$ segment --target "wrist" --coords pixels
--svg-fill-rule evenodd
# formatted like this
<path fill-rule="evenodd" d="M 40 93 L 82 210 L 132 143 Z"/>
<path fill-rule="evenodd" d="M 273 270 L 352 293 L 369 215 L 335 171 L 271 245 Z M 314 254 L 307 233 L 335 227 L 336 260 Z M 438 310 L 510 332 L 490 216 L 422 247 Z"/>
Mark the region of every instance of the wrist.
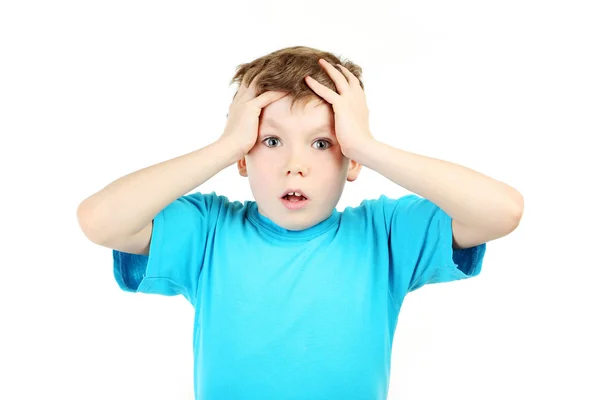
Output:
<path fill-rule="evenodd" d="M 247 154 L 238 144 L 226 138 L 221 138 L 216 141 L 213 145 L 217 154 L 224 159 L 227 160 L 228 165 L 234 164 L 241 159 Z"/>
<path fill-rule="evenodd" d="M 374 139 L 370 139 L 363 142 L 359 145 L 353 148 L 347 150 L 343 153 L 346 157 L 363 165 L 368 164 L 373 155 L 377 155 L 378 154 L 383 143 L 380 142 Z"/>

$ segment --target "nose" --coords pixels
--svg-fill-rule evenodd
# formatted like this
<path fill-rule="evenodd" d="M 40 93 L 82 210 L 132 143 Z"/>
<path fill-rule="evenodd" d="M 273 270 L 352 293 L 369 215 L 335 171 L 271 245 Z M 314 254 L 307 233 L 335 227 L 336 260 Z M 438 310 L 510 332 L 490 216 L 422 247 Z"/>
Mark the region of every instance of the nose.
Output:
<path fill-rule="evenodd" d="M 296 154 L 292 154 L 289 158 L 287 162 L 286 171 L 287 175 L 296 175 L 301 174 L 302 176 L 306 176 L 308 172 L 308 168 L 306 162 L 301 160 L 303 159 Z"/>
<path fill-rule="evenodd" d="M 303 164 L 299 162 L 290 162 L 288 165 L 287 170 L 287 174 L 290 175 L 294 175 L 301 174 L 302 176 L 306 176 L 307 174 L 307 167 Z"/>

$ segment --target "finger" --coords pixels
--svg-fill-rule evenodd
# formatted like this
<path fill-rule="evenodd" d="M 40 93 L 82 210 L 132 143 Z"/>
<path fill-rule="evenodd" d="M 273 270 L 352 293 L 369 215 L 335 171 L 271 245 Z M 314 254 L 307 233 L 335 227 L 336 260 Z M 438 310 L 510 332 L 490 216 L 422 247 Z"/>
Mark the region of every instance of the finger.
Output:
<path fill-rule="evenodd" d="M 265 107 L 269 104 L 278 100 L 286 96 L 289 92 L 277 91 L 268 91 L 251 100 L 252 104 L 261 109 Z"/>
<path fill-rule="evenodd" d="M 242 77 L 242 81 L 240 87 L 248 88 L 246 87 L 250 86 L 248 84 L 249 75 L 247 74 L 246 74 Z"/>
<path fill-rule="evenodd" d="M 349 84 L 344 75 L 339 71 L 332 65 L 323 59 L 319 59 L 319 64 L 323 67 L 335 84 L 339 94 L 342 95 L 349 90 Z"/>
<path fill-rule="evenodd" d="M 332 105 L 336 103 L 340 95 L 335 92 L 327 87 L 323 85 L 311 77 L 306 75 L 305 80 L 308 86 L 319 96 L 324 99 Z"/>
<path fill-rule="evenodd" d="M 262 75 L 261 74 L 257 74 L 248 85 L 248 89 L 251 89 L 255 91 L 256 86 L 256 82 L 259 81 Z"/>
<path fill-rule="evenodd" d="M 347 79 L 351 87 L 356 86 L 360 87 L 360 82 L 358 78 L 349 70 L 341 64 L 337 64 L 338 68 L 339 66 L 340 68 Z"/>
<path fill-rule="evenodd" d="M 254 77 L 250 83 L 249 81 L 249 76 L 247 73 L 243 78 L 241 83 L 238 89 L 239 97 L 241 101 L 246 100 L 246 101 L 256 97 L 256 83 L 261 75 L 259 74 Z"/>

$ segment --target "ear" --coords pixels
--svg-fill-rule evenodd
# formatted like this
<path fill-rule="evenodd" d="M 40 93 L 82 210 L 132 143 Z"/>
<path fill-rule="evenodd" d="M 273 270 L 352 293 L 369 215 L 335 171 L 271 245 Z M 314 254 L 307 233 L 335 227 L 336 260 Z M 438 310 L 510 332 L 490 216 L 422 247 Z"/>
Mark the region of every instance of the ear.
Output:
<path fill-rule="evenodd" d="M 237 162 L 238 171 L 241 177 L 248 177 L 246 163 L 246 159 L 245 157 L 238 161 Z"/>
<path fill-rule="evenodd" d="M 362 167 L 362 165 L 357 162 L 353 160 L 349 160 L 347 176 L 347 181 L 351 182 L 355 181 L 358 177 L 359 174 Z"/>

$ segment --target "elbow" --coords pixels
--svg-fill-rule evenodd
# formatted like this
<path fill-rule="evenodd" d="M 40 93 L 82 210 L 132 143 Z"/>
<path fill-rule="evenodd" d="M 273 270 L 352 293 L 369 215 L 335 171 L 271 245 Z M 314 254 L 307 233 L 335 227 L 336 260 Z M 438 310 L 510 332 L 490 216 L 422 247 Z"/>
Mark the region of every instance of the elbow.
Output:
<path fill-rule="evenodd" d="M 515 189 L 511 198 L 511 205 L 507 214 L 508 216 L 507 221 L 509 221 L 510 228 L 509 232 L 514 231 L 519 225 L 521 221 L 524 210 L 524 199 L 522 194 Z"/>
<path fill-rule="evenodd" d="M 96 244 L 102 244 L 103 240 L 97 229 L 97 225 L 94 221 L 92 210 L 88 207 L 90 206 L 84 200 L 78 207 L 76 212 L 76 216 L 80 229 L 87 239 Z"/>

